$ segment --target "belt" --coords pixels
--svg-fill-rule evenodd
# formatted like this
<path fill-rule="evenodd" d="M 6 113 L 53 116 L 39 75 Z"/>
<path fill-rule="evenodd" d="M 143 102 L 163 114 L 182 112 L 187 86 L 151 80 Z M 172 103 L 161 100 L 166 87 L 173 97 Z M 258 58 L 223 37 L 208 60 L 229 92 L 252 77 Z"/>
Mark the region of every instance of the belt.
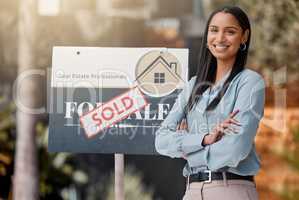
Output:
<path fill-rule="evenodd" d="M 194 182 L 204 182 L 209 183 L 213 180 L 224 180 L 223 173 L 224 172 L 213 172 L 209 170 L 205 170 L 204 172 L 200 172 L 196 174 L 193 174 L 189 176 L 189 183 Z M 227 181 L 228 180 L 246 180 L 254 182 L 254 177 L 252 176 L 243 176 L 235 174 L 229 172 L 225 172 Z"/>

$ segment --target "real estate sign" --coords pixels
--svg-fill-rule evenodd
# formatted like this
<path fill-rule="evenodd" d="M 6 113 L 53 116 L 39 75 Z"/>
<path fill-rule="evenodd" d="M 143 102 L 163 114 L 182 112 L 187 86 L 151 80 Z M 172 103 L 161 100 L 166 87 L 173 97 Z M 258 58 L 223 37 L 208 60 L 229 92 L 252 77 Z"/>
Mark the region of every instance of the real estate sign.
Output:
<path fill-rule="evenodd" d="M 152 48 L 109 48 L 87 47 L 53 47 L 51 87 L 51 94 L 49 98 L 50 117 L 49 138 L 49 152 L 107 153 L 144 154 L 156 154 L 154 146 L 155 132 L 172 107 L 177 96 L 187 80 L 188 68 L 188 49 Z"/>

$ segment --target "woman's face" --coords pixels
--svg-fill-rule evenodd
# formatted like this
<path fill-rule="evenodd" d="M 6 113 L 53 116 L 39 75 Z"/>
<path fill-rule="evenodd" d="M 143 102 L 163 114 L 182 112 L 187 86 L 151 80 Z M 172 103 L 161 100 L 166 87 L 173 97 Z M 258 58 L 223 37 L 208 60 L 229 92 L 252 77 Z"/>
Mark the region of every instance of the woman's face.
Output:
<path fill-rule="evenodd" d="M 213 16 L 208 27 L 207 44 L 210 51 L 212 55 L 216 57 L 217 61 L 227 62 L 234 61 L 234 60 L 239 49 L 241 43 L 245 43 L 247 41 L 249 30 L 243 31 L 239 24 L 237 20 L 232 14 L 220 12 Z"/>

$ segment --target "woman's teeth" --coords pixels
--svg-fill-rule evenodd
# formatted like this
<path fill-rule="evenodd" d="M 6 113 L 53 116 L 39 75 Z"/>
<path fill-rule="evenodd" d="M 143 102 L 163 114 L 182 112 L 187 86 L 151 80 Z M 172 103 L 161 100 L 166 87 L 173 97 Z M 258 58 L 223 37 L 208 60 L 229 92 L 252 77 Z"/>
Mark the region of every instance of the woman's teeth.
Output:
<path fill-rule="evenodd" d="M 229 47 L 228 45 L 214 45 L 214 46 L 216 49 L 223 50 Z"/>

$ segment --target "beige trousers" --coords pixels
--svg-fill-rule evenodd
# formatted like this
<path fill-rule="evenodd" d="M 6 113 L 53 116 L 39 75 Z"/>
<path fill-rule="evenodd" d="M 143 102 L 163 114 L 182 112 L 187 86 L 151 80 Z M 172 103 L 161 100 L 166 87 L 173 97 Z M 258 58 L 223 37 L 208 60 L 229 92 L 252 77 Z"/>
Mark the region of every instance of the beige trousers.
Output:
<path fill-rule="evenodd" d="M 258 200 L 258 196 L 256 188 L 254 183 L 250 181 L 242 180 L 229 180 L 225 181 L 219 180 L 221 181 L 212 181 L 211 183 L 195 182 L 194 182 L 189 185 L 187 185 L 187 187 L 183 200 Z"/>

